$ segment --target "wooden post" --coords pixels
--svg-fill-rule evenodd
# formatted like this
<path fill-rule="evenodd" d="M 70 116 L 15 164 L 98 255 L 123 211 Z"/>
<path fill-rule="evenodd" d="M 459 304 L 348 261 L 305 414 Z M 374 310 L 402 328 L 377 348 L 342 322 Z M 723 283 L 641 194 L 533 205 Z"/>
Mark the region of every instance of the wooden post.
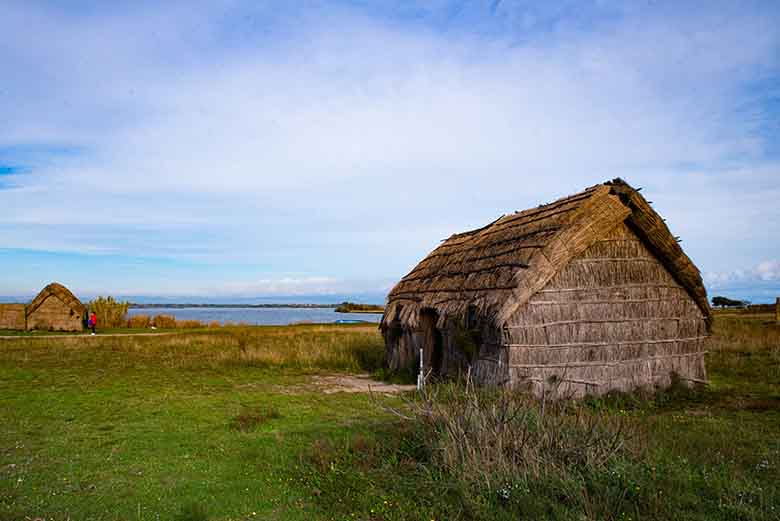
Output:
<path fill-rule="evenodd" d="M 424 376 L 424 352 L 423 348 L 420 348 L 420 370 L 418 375 L 417 386 L 418 391 L 421 391 L 423 388 L 425 383 Z"/>

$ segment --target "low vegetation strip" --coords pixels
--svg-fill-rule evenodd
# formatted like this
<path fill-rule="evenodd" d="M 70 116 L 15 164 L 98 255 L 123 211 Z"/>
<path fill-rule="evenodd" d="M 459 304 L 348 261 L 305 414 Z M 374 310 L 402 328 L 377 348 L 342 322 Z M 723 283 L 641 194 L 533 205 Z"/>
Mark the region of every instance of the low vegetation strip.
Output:
<path fill-rule="evenodd" d="M 155 337 L 17 338 L 0 344 L 0 520 L 44 519 L 136 520 L 361 519 L 365 520 L 640 519 L 778 519 L 780 456 L 780 330 L 767 316 L 716 316 L 708 361 L 710 386 L 693 390 L 680 387 L 652 396 L 618 395 L 575 402 L 544 403 L 518 394 L 475 389 L 456 382 L 431 385 L 423 395 L 412 393 L 398 397 L 342 392 L 326 393 L 319 380 L 360 372 L 379 373 L 385 345 L 374 325 L 311 325 L 272 327 L 222 328 Z"/>
<path fill-rule="evenodd" d="M 349 302 L 344 302 L 337 306 L 335 310 L 336 312 L 345 313 L 383 313 L 384 307 L 379 305 L 367 304 L 361 304 Z"/>

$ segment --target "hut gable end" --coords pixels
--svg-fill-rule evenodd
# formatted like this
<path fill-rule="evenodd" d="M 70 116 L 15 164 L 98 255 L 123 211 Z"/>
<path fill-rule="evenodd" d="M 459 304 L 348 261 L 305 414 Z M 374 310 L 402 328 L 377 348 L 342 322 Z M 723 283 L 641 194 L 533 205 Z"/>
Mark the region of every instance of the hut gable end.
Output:
<path fill-rule="evenodd" d="M 554 377 L 563 395 L 597 394 L 614 389 L 628 391 L 641 387 L 668 386 L 673 373 L 684 379 L 699 381 L 706 378 L 703 356 L 703 343 L 707 334 L 705 318 L 694 299 L 627 224 L 621 224 L 574 259 L 510 317 L 505 327 L 509 333 L 508 349 L 509 379 L 517 386 L 531 386 L 538 395 L 546 380 Z"/>
<path fill-rule="evenodd" d="M 51 283 L 40 292 L 27 307 L 27 330 L 40 329 L 70 331 L 81 331 L 86 309 L 82 303 L 65 287 L 57 283 Z"/>

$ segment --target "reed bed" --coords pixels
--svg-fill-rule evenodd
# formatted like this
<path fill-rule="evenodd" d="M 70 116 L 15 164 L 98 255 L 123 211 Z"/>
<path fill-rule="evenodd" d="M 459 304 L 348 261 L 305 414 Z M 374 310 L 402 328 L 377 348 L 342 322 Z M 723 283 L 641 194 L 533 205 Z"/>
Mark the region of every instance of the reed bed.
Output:
<path fill-rule="evenodd" d="M 117 301 L 112 296 L 104 297 L 100 296 L 88 303 L 87 307 L 89 311 L 95 313 L 98 326 L 104 328 L 113 328 L 124 327 L 126 323 L 126 317 L 129 306 L 129 302 Z"/>

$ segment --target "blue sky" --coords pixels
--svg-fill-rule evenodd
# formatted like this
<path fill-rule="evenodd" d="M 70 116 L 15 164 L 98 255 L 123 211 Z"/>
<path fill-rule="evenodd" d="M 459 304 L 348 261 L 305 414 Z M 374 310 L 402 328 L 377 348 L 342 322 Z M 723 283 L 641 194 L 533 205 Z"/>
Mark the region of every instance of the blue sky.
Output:
<path fill-rule="evenodd" d="M 618 175 L 643 188 L 704 274 L 711 292 L 760 301 L 780 293 L 780 5 L 774 2 L 530 2 L 511 0 L 458 2 L 449 0 L 260 2 L 222 0 L 218 2 L 5 2 L 0 5 L 0 218 L 0 295 L 31 295 L 52 279 L 64 282 L 81 295 L 108 294 L 223 298 L 352 295 L 376 299 L 450 233 L 483 225 L 502 214 L 546 202 Z"/>

